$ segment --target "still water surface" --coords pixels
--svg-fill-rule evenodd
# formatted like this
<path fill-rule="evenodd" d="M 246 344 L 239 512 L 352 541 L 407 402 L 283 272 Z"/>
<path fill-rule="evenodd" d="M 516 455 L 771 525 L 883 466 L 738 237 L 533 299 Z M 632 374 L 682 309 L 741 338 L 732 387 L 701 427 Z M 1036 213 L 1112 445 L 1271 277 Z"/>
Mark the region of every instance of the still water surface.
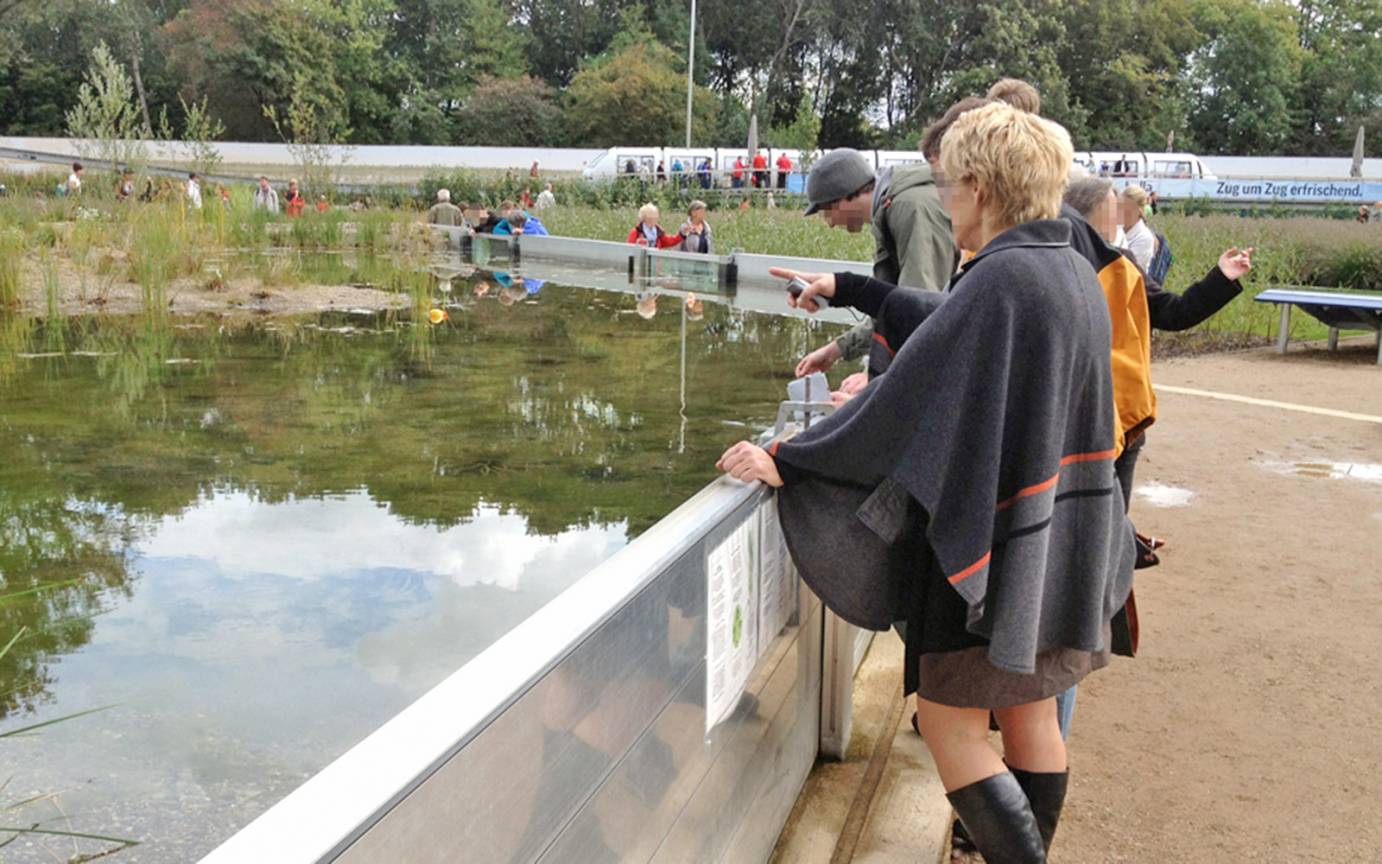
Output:
<path fill-rule="evenodd" d="M 637 316 L 634 296 L 545 284 L 521 300 L 478 278 L 453 285 L 449 322 L 416 326 L 404 316 L 337 313 L 294 320 L 128 318 L 76 319 L 51 329 L 38 321 L 5 320 L 0 336 L 0 596 L 38 587 L 38 592 L 0 602 L 0 645 L 24 631 L 0 666 L 0 731 L 100 706 L 115 707 L 0 742 L 0 774 L 14 777 L 0 805 L 47 792 L 58 797 L 23 808 L 23 823 L 144 840 L 112 860 L 159 863 L 195 860 L 629 541 L 713 477 L 713 460 L 726 444 L 771 421 L 793 360 L 825 337 L 805 321 L 741 313 L 713 303 L 686 325 L 683 399 L 681 303 L 665 297 L 652 321 Z M 3 850 L 7 862 L 66 860 L 74 841 L 25 837 Z"/>

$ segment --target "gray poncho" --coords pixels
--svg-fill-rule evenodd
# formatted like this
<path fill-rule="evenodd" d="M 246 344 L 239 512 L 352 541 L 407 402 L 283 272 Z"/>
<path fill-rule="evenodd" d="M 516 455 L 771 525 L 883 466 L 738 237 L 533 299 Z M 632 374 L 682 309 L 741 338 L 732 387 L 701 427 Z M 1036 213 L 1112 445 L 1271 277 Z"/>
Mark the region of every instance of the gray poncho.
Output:
<path fill-rule="evenodd" d="M 968 605 L 967 630 L 989 641 L 989 660 L 998 669 L 1031 674 L 1037 653 L 1057 646 L 1094 652 L 1103 649 L 1105 627 L 1126 598 L 1133 573 L 1133 539 L 1113 472 L 1115 430 L 1108 309 L 1092 267 L 1070 248 L 1070 224 L 1054 220 L 1023 224 L 997 237 L 955 277 L 949 299 L 909 337 L 886 372 L 832 416 L 772 450 L 788 481 L 780 492 L 780 511 L 789 546 L 803 577 L 831 608 L 853 623 L 879 630 L 903 616 L 901 607 L 920 579 L 945 578 Z M 926 548 L 916 553 L 919 532 Z"/>

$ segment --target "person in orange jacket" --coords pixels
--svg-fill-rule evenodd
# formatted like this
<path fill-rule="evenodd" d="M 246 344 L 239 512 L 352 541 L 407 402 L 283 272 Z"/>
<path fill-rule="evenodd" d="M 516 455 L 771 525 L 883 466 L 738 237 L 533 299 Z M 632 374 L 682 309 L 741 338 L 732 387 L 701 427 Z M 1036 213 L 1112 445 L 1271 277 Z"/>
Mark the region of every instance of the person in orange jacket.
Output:
<path fill-rule="evenodd" d="M 648 202 L 639 209 L 640 220 L 629 233 L 627 243 L 661 249 L 679 247 L 685 238 L 679 233 L 671 235 L 660 226 L 660 212 L 656 205 Z"/>
<path fill-rule="evenodd" d="M 297 217 L 301 216 L 307 204 L 301 193 L 296 179 L 291 179 L 287 190 L 284 196 L 284 211 L 288 217 Z"/>

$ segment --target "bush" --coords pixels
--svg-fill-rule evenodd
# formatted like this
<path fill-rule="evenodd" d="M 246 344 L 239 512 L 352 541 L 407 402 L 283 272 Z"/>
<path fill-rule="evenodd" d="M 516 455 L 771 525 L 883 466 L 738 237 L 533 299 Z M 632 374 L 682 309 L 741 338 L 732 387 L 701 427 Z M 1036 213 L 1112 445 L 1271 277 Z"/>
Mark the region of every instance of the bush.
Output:
<path fill-rule="evenodd" d="M 1202 326 L 1204 330 L 1252 334 L 1265 338 L 1273 334 L 1279 312 L 1273 305 L 1253 303 L 1252 298 L 1269 287 L 1284 286 L 1382 291 L 1382 230 L 1377 226 L 1310 217 L 1278 218 L 1244 218 L 1230 215 L 1182 216 L 1163 214 L 1153 219 L 1153 226 L 1167 236 L 1176 260 L 1165 287 L 1178 292 L 1206 275 L 1226 248 L 1254 247 L 1254 270 L 1245 280 L 1244 295 Z M 1304 316 L 1297 316 L 1299 335 L 1309 338 L 1324 335 L 1325 327 Z"/>
<path fill-rule="evenodd" d="M 514 79 L 484 79 L 465 100 L 459 113 L 459 144 L 497 147 L 504 146 L 560 146 L 562 138 L 562 112 L 556 101 L 556 91 L 539 80 L 526 75 Z"/>

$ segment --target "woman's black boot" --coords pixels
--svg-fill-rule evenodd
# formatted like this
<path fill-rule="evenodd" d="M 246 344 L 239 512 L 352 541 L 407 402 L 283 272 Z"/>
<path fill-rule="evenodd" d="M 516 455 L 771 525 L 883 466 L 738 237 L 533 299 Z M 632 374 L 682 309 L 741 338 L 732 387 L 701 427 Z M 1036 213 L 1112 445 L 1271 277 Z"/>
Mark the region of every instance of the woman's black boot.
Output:
<path fill-rule="evenodd" d="M 1041 834 L 1026 794 L 1012 773 L 1006 771 L 948 793 L 947 797 L 964 825 L 969 838 L 988 864 L 1045 864 L 1046 856 Z"/>
<path fill-rule="evenodd" d="M 1059 773 L 1043 772 L 1030 772 L 1010 767 L 1010 771 L 1026 794 L 1046 850 L 1049 852 L 1067 793 L 1069 771 Z"/>

